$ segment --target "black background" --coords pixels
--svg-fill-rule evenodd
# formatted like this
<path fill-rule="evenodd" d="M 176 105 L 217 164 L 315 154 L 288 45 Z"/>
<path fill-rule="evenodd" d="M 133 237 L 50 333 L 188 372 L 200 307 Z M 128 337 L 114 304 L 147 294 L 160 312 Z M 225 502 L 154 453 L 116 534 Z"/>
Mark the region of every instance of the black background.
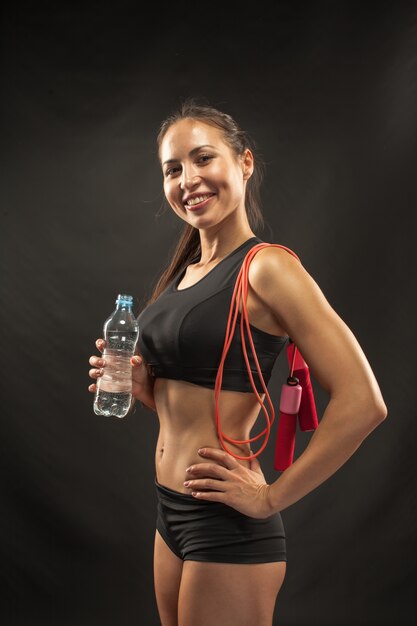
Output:
<path fill-rule="evenodd" d="M 154 463 L 157 423 L 154 413 L 141 408 L 124 420 L 98 418 L 92 411 L 88 358 L 119 293 L 132 293 L 137 314 L 174 248 L 181 224 L 173 214 L 162 210 L 162 181 L 154 141 L 159 123 L 186 95 L 200 95 L 234 116 L 254 138 L 268 166 L 263 198 L 267 227 L 259 236 L 292 248 L 359 341 L 375 373 L 388 408 L 388 419 L 369 436 L 350 460 L 324 484 L 282 513 L 288 537 L 288 572 L 278 600 L 274 624 L 297 626 L 410 625 L 415 623 L 416 527 L 415 243 L 417 103 L 417 7 L 415 2 L 276 2 L 269 8 L 261 3 L 175 3 L 155 5 L 155 16 L 141 3 L 124 1 L 108 3 L 13 2 L 2 12 L 1 39 L 1 387 L 1 624 L 5 626 L 159 625 L 153 591 L 152 556 L 155 516 Z M 287 369 L 284 356 L 277 362 L 269 387 L 276 406 Z M 267 480 L 274 480 L 272 443 L 261 457 Z M 313 381 L 320 416 L 328 398 Z M 311 434 L 298 433 L 296 456 L 306 447 Z"/>

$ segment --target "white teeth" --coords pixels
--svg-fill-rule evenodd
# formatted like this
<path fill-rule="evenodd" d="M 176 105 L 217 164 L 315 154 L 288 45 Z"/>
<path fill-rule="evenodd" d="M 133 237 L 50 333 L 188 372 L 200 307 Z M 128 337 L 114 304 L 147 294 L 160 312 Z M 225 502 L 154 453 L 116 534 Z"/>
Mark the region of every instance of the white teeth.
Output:
<path fill-rule="evenodd" d="M 191 198 L 187 201 L 187 205 L 192 206 L 204 201 L 205 200 L 210 197 L 210 194 L 206 194 L 206 195 Z"/>

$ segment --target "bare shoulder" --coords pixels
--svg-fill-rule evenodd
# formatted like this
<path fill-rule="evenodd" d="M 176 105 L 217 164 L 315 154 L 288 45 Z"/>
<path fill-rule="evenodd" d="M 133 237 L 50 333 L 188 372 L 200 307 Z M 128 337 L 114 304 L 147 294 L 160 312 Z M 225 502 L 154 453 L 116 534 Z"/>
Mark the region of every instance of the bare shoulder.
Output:
<path fill-rule="evenodd" d="M 285 246 L 282 246 L 278 244 L 271 244 L 258 250 L 253 258 L 251 265 L 262 267 L 267 270 L 270 265 L 293 264 L 295 263 L 300 265 L 300 260 L 296 252 Z"/>
<path fill-rule="evenodd" d="M 308 274 L 295 252 L 285 247 L 278 247 L 278 245 L 271 245 L 259 250 L 253 258 L 249 267 L 248 277 L 250 285 L 257 291 L 262 291 L 280 286 L 284 288 L 286 283 L 296 280 L 304 275 Z"/>
<path fill-rule="evenodd" d="M 317 283 L 305 268 L 300 259 L 286 249 L 275 246 L 269 246 L 259 250 L 253 258 L 249 267 L 248 278 L 250 286 L 258 297 L 267 305 L 272 308 L 278 319 L 286 324 L 289 331 L 291 333 L 290 327 L 296 322 L 298 332 L 307 321 L 323 320 L 334 313 Z"/>

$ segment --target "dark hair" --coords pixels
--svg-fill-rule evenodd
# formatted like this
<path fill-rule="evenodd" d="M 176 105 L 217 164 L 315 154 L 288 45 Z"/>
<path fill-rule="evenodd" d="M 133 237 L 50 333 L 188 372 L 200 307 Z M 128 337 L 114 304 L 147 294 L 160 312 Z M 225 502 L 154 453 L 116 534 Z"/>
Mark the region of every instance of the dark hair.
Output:
<path fill-rule="evenodd" d="M 241 155 L 248 147 L 255 156 L 254 163 L 254 170 L 247 183 L 245 205 L 249 224 L 253 231 L 263 227 L 264 221 L 261 208 L 260 195 L 260 188 L 264 173 L 264 163 L 256 152 L 255 142 L 249 137 L 248 133 L 242 130 L 231 116 L 206 103 L 197 101 L 194 97 L 185 100 L 180 106 L 178 110 L 172 113 L 161 123 L 157 137 L 158 153 L 166 133 L 171 126 L 182 119 L 197 119 L 218 128 L 222 131 L 225 142 L 230 146 L 237 156 Z M 179 270 L 201 254 L 200 241 L 198 229 L 186 223 L 179 239 L 170 262 L 161 275 L 147 304 L 153 302 L 166 287 Z"/>

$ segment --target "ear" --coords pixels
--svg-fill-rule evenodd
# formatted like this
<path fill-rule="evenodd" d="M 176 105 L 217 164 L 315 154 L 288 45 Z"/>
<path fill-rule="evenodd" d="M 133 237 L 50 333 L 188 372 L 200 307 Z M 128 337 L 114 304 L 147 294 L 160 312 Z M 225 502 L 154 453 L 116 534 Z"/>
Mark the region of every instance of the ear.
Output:
<path fill-rule="evenodd" d="M 241 156 L 242 161 L 242 165 L 243 175 L 244 180 L 248 180 L 251 176 L 253 172 L 254 168 L 254 158 L 253 154 L 249 148 L 246 148 Z"/>

